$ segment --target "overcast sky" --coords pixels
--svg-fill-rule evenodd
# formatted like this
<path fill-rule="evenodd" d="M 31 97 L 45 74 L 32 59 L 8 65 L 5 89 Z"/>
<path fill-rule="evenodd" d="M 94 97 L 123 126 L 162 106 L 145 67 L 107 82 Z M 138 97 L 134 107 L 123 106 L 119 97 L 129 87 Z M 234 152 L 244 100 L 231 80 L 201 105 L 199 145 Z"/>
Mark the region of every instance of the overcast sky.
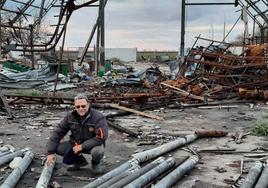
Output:
<path fill-rule="evenodd" d="M 105 24 L 106 28 L 105 34 L 106 38 L 106 47 L 129 47 L 131 48 L 136 47 L 140 50 L 178 50 L 180 44 L 181 0 L 109 0 L 107 4 L 105 12 L 106 16 Z M 186 27 L 186 47 L 190 47 L 193 43 L 195 39 L 194 37 L 200 34 L 204 37 L 217 40 L 223 40 L 224 17 L 226 21 L 226 34 L 240 15 L 240 12 L 235 12 L 240 9 L 230 5 L 228 6 L 187 6 Z M 75 13 L 70 21 L 68 28 L 68 36 L 66 39 L 66 46 L 72 47 L 84 46 L 96 17 L 96 8 L 84 8 L 86 9 L 81 9 Z M 227 40 L 232 40 L 243 31 L 243 25 L 242 21 L 239 21 L 232 34 Z M 194 2 L 197 0 L 193 0 L 190 2 Z"/>
<path fill-rule="evenodd" d="M 181 0 L 108 0 L 105 12 L 105 25 L 106 47 L 128 48 L 138 48 L 138 50 L 178 50 L 180 45 Z M 241 14 L 240 7 L 217 5 L 219 6 L 188 6 L 186 10 L 187 14 L 186 19 L 186 47 L 191 47 L 195 40 L 195 36 L 201 35 L 206 38 L 218 40 L 223 40 L 224 19 L 226 23 L 226 34 Z M 84 47 L 90 34 L 92 27 L 96 20 L 98 8 L 92 7 L 90 8 L 83 8 L 73 13 L 68 25 L 68 29 L 65 47 Z M 241 35 L 244 29 L 243 22 L 240 20 L 227 41 L 231 41 L 235 39 L 237 35 Z M 190 0 L 187 2 L 220 2 L 217 0 Z M 49 19 L 53 16 L 48 15 L 45 21 L 49 24 L 56 24 Z M 221 2 L 232 2 L 235 0 L 221 0 Z M 96 42 L 94 39 L 92 45 Z"/>

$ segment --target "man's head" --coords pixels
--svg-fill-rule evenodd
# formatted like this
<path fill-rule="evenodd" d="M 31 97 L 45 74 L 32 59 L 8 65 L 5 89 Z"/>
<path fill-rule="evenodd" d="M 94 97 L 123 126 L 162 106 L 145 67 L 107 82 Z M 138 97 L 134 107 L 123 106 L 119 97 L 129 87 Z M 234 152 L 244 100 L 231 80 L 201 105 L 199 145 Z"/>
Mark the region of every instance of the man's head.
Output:
<path fill-rule="evenodd" d="M 90 104 L 88 99 L 86 95 L 82 94 L 78 94 L 74 99 L 74 101 L 75 109 L 80 116 L 82 116 L 86 115 L 90 107 Z"/>

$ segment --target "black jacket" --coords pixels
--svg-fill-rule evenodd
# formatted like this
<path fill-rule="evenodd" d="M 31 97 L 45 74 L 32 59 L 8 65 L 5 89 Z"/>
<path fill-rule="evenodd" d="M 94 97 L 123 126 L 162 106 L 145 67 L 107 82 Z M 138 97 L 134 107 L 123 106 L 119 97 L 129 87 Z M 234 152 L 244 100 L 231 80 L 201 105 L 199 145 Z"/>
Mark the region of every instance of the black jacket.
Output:
<path fill-rule="evenodd" d="M 108 127 L 107 122 L 103 114 L 96 110 L 91 108 L 89 113 L 83 121 L 76 111 L 71 112 L 67 114 L 57 127 L 52 133 L 49 139 L 47 146 L 47 150 L 48 154 L 53 154 L 55 153 L 61 139 L 71 130 L 71 136 L 77 143 L 82 144 L 82 150 L 91 150 L 94 146 L 105 144 L 105 140 L 107 139 L 108 135 Z"/>

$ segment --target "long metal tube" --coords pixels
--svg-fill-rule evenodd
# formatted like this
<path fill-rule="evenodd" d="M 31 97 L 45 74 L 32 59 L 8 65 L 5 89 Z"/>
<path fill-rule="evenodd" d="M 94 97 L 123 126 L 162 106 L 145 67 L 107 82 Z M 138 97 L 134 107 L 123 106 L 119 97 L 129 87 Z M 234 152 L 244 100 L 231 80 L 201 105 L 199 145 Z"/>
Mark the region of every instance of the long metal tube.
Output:
<path fill-rule="evenodd" d="M 122 179 L 116 183 L 109 187 L 112 188 L 120 188 L 125 186 L 134 180 L 141 176 L 155 167 L 161 163 L 164 162 L 165 157 L 159 157 L 159 158 L 148 164 L 142 168 L 135 172 L 123 179 Z"/>
<path fill-rule="evenodd" d="M 97 187 L 100 188 L 110 188 L 111 186 L 112 185 L 121 180 L 127 177 L 139 169 L 140 169 L 140 166 L 138 165 L 136 166 L 134 166 L 126 171 L 112 178 L 99 186 Z"/>
<path fill-rule="evenodd" d="M 256 161 L 258 162 L 255 162 L 253 166 L 250 168 L 249 172 L 244 181 L 240 187 L 241 188 L 253 188 L 258 179 L 258 178 L 262 171 L 263 167 L 262 163 L 260 161 Z"/>
<path fill-rule="evenodd" d="M 7 154 L 9 155 L 5 155 L 1 157 L 0 158 L 0 166 L 10 161 L 14 158 L 20 156 L 22 156 L 25 152 L 29 150 L 30 149 L 27 148 L 20 150 L 13 153 Z"/>
<path fill-rule="evenodd" d="M 138 164 L 140 163 L 135 159 L 132 159 L 124 163 L 118 167 L 114 169 L 102 176 L 98 178 L 94 181 L 84 186 L 83 188 L 95 188 L 100 185 L 107 181 L 113 177 L 118 175 L 127 170 L 133 166 L 137 165 Z"/>
<path fill-rule="evenodd" d="M 262 173 L 255 187 L 256 188 L 267 188 L 268 186 L 268 165 L 266 165 L 262 172 Z"/>
<path fill-rule="evenodd" d="M 22 160 L 19 164 L 19 166 L 15 168 L 12 172 L 0 187 L 1 188 L 11 188 L 15 187 L 15 186 L 28 167 L 32 161 L 34 156 L 34 153 L 31 151 L 27 151 L 24 156 Z"/>
<path fill-rule="evenodd" d="M 180 179 L 183 175 L 189 171 L 196 165 L 199 160 L 199 157 L 195 155 L 192 155 L 184 162 L 174 170 L 162 179 L 155 185 L 152 187 L 157 188 L 161 188 L 165 187 L 166 188 L 170 187 Z"/>
<path fill-rule="evenodd" d="M 49 166 L 45 165 L 45 167 L 44 167 L 39 179 L 37 183 L 36 188 L 47 188 L 51 177 L 53 172 L 54 167 L 56 162 L 56 158 Z"/>
<path fill-rule="evenodd" d="M 169 158 L 154 168 L 150 170 L 150 171 L 141 176 L 124 187 L 125 188 L 140 188 L 144 186 L 148 183 L 150 182 L 159 176 L 167 170 L 174 166 L 176 162 L 173 158 Z"/>
<path fill-rule="evenodd" d="M 0 152 L 0 157 L 4 156 L 11 153 L 10 151 L 5 151 L 7 152 Z"/>
<path fill-rule="evenodd" d="M 193 135 L 188 135 L 182 138 L 177 139 L 173 141 L 162 145 L 156 148 L 155 148 L 142 152 L 132 155 L 132 156 L 140 162 L 144 162 L 151 159 L 155 158 L 163 154 L 171 151 L 181 146 L 191 142 L 197 139 L 198 136 L 195 134 L 191 134 Z"/>

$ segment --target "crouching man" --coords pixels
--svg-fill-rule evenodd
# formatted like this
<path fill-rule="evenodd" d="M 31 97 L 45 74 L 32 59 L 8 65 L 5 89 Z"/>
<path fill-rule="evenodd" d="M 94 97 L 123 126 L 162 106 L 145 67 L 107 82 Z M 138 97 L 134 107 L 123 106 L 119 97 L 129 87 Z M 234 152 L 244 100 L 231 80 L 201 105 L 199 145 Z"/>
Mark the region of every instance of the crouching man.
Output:
<path fill-rule="evenodd" d="M 103 114 L 96 110 L 91 108 L 88 98 L 82 94 L 78 94 L 74 99 L 75 110 L 67 114 L 57 127 L 52 133 L 49 139 L 47 146 L 47 153 L 48 153 L 46 165 L 49 165 L 55 160 L 56 154 L 63 156 L 63 162 L 71 166 L 66 170 L 78 170 L 82 167 L 87 165 L 88 163 L 82 154 L 91 154 L 92 158 L 91 163 L 93 172 L 97 174 L 101 174 L 105 171 L 104 167 L 100 164 L 102 159 L 104 155 L 104 150 L 105 142 L 108 136 L 108 129 L 107 122 Z M 61 142 L 59 141 L 71 130 L 70 141 Z"/>

